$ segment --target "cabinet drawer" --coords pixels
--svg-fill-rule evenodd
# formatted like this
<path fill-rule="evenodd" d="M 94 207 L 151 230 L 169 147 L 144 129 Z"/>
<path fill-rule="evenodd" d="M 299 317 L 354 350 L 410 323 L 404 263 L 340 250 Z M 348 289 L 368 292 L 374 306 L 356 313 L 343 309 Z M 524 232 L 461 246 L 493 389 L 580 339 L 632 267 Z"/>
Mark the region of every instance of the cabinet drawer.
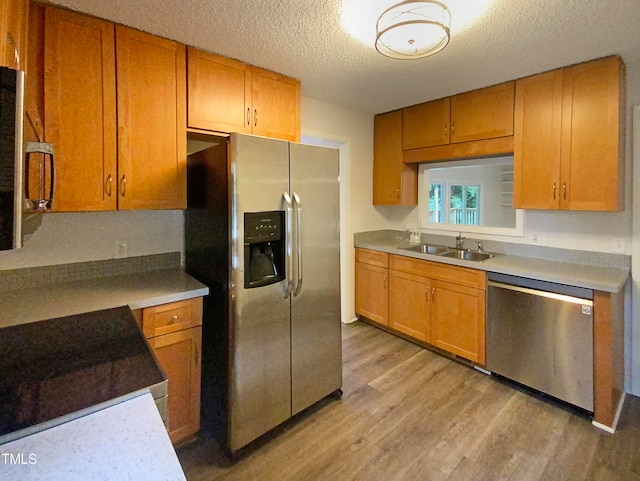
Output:
<path fill-rule="evenodd" d="M 484 271 L 423 260 L 403 256 L 391 255 L 389 258 L 389 268 L 398 271 L 425 276 L 430 278 L 454 283 L 460 285 L 485 290 L 486 288 L 486 274 Z"/>
<path fill-rule="evenodd" d="M 155 306 L 143 309 L 142 322 L 143 331 L 146 337 L 149 338 L 197 326 L 202 324 L 202 298 L 197 298 Z"/>
<path fill-rule="evenodd" d="M 389 261 L 389 256 L 387 253 L 366 249 L 356 248 L 356 262 L 359 262 L 367 264 L 387 268 Z"/>

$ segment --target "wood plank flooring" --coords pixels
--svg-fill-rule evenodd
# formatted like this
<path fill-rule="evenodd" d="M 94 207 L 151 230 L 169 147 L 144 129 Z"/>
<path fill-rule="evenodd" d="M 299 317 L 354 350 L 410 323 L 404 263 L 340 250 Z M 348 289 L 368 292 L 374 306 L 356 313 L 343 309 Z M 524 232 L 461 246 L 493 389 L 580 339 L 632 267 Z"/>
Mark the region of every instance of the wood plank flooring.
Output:
<path fill-rule="evenodd" d="M 229 461 L 214 441 L 203 436 L 176 450 L 189 481 L 289 481 L 335 480 L 400 481 L 479 481 L 498 480 L 537 481 L 640 481 L 640 399 L 628 395 L 616 435 L 610 435 L 594 427 L 587 417 L 550 401 L 526 393 L 500 381 L 361 322 L 343 325 L 343 398 L 324 400 L 253 445 L 235 462 Z"/>

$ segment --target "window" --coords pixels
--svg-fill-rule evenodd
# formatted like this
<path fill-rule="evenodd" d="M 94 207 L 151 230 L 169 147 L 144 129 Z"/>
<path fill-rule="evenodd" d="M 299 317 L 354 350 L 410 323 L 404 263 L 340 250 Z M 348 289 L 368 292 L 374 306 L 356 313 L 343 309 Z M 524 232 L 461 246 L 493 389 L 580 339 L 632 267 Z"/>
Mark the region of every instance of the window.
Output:
<path fill-rule="evenodd" d="M 442 223 L 460 225 L 480 225 L 480 210 L 481 186 L 477 184 L 447 183 L 429 183 L 429 222 L 436 223 Z"/>

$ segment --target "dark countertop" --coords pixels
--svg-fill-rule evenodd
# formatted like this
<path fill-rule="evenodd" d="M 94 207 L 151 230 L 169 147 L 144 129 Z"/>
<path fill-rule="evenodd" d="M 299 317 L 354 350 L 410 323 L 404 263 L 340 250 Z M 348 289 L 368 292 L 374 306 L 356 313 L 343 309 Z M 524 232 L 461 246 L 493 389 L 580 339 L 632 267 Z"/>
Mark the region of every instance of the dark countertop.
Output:
<path fill-rule="evenodd" d="M 152 387 L 166 392 L 166 379 L 128 307 L 119 307 L 109 309 L 0 328 L 0 444 L 15 439 L 16 434 L 25 430 L 23 435 L 29 434 L 55 420 L 105 404 L 137 395 Z"/>

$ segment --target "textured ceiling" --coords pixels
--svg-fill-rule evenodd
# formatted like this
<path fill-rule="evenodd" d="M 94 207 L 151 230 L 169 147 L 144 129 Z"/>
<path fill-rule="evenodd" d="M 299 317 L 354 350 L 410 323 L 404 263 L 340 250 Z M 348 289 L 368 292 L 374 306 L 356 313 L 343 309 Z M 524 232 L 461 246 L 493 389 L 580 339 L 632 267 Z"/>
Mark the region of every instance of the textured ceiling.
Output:
<path fill-rule="evenodd" d="M 364 45 L 343 31 L 340 19 L 342 0 L 56 0 L 54 3 L 101 17 L 300 79 L 302 83 L 302 95 L 364 112 L 377 113 L 441 97 L 612 54 L 620 54 L 628 66 L 640 67 L 640 2 L 636 0 L 494 0 L 485 14 L 476 23 L 461 31 L 455 32 L 452 25 L 452 38 L 446 49 L 434 56 L 415 61 L 394 60 L 383 57 L 371 46 Z"/>

